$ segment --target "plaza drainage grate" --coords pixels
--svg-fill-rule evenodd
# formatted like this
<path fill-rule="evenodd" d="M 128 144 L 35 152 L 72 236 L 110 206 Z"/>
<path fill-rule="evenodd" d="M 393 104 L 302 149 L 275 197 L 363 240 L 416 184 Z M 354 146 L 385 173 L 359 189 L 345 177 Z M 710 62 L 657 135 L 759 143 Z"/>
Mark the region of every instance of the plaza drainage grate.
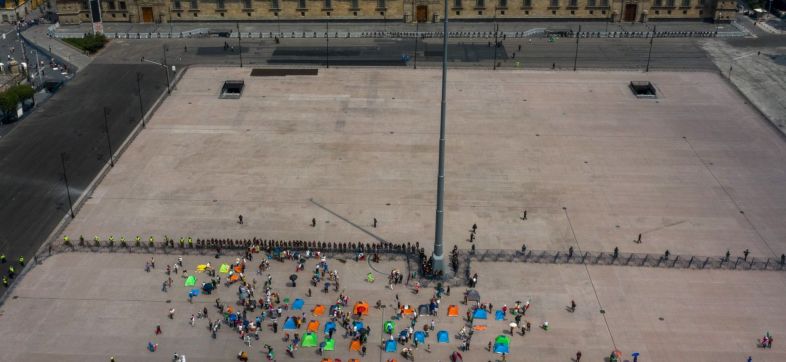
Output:
<path fill-rule="evenodd" d="M 629 86 L 633 94 L 638 98 L 648 98 L 652 99 L 657 98 L 657 94 L 656 90 L 654 86 L 651 82 L 647 81 L 631 81 Z"/>

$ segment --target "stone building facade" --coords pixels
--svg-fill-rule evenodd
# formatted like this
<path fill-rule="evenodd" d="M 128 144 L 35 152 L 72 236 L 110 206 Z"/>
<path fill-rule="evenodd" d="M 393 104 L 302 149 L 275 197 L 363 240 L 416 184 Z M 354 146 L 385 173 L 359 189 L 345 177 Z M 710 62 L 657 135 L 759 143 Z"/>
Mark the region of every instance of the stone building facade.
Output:
<path fill-rule="evenodd" d="M 101 8 L 104 22 L 159 23 L 190 21 L 265 21 L 330 20 L 343 21 L 360 20 L 438 22 L 443 16 L 443 1 L 439 0 L 101 0 Z M 621 22 L 635 22 L 669 20 L 702 20 L 731 21 L 736 10 L 734 1 L 726 0 L 449 0 L 449 14 L 451 19 L 458 20 L 505 19 L 528 20 L 591 20 Z M 70 24 L 90 21 L 90 12 L 87 0 L 57 0 L 58 15 L 61 23 Z"/>

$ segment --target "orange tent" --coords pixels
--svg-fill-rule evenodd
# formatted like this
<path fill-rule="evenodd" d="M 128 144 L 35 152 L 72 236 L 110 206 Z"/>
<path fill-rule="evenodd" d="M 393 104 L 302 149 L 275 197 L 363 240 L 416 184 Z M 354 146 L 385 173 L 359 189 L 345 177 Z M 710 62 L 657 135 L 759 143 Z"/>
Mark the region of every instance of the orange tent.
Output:
<path fill-rule="evenodd" d="M 361 344 L 359 340 L 353 340 L 350 345 L 350 351 L 360 351 L 361 349 Z"/>
<path fill-rule="evenodd" d="M 402 314 L 407 315 L 411 315 L 414 313 L 414 309 L 408 305 L 405 305 L 401 307 Z"/>
<path fill-rule="evenodd" d="M 229 281 L 232 282 L 234 282 L 238 280 L 239 279 L 239 275 L 237 274 L 233 274 L 233 275 L 229 277 Z"/>
<path fill-rule="evenodd" d="M 364 315 L 368 315 L 368 311 L 369 307 L 368 303 L 364 301 L 358 301 L 354 306 L 353 310 L 353 314 L 357 315 L 358 314 Z"/>
<path fill-rule="evenodd" d="M 313 320 L 308 323 L 307 330 L 309 332 L 315 332 L 318 330 L 320 323 L 319 321 Z"/>
<path fill-rule="evenodd" d="M 360 360 L 358 359 L 352 358 L 347 361 L 349 362 L 360 362 Z"/>
<path fill-rule="evenodd" d="M 325 306 L 323 305 L 316 305 L 312 311 L 313 315 L 316 316 L 321 316 L 324 314 L 325 310 Z"/>
<path fill-rule="evenodd" d="M 448 316 L 451 317 L 457 317 L 459 314 L 458 307 L 455 305 L 450 305 L 448 308 Z"/>
<path fill-rule="evenodd" d="M 242 273 L 243 271 L 243 267 L 241 265 L 237 265 L 234 267 L 234 271 L 237 273 Z"/>
<path fill-rule="evenodd" d="M 473 328 L 475 331 L 485 331 L 487 328 L 487 326 L 485 325 L 477 325 L 473 326 Z"/>
<path fill-rule="evenodd" d="M 320 361 L 323 362 L 333 362 L 333 360 L 329 358 L 324 358 Z"/>

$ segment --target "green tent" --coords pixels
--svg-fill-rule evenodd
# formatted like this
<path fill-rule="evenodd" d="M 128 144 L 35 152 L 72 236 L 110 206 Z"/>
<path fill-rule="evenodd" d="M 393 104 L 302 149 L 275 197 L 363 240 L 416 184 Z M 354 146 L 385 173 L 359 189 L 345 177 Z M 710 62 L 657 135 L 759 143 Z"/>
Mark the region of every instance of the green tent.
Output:
<path fill-rule="evenodd" d="M 230 269 L 230 266 L 227 264 L 222 264 L 220 267 L 219 272 L 224 274 L 229 273 Z"/>
<path fill-rule="evenodd" d="M 385 321 L 383 325 L 383 330 L 384 332 L 389 334 L 393 334 L 395 329 L 395 322 L 388 320 L 389 321 Z"/>
<path fill-rule="evenodd" d="M 195 276 L 190 276 L 186 279 L 185 284 L 185 286 L 193 286 L 195 285 L 197 280 Z"/>
<path fill-rule="evenodd" d="M 495 344 L 498 344 L 509 345 L 510 341 L 510 340 L 509 336 L 503 335 L 498 335 L 495 340 Z"/>
<path fill-rule="evenodd" d="M 318 339 L 316 333 L 312 332 L 311 332 L 304 334 L 301 344 L 302 347 L 317 347 L 318 343 Z"/>
<path fill-rule="evenodd" d="M 331 338 L 324 340 L 325 344 L 324 351 L 333 351 L 335 348 L 335 343 L 334 339 Z"/>

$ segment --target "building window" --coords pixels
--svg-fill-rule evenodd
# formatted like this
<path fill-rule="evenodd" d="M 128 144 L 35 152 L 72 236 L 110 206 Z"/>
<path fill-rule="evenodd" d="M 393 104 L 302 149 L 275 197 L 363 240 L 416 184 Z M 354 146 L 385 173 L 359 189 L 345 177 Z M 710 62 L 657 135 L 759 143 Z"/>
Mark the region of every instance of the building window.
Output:
<path fill-rule="evenodd" d="M 194 9 L 198 9 L 198 0 L 190 0 L 190 8 L 196 10 Z"/>
<path fill-rule="evenodd" d="M 280 9 L 279 2 L 279 0 L 271 0 L 271 8 L 274 9 Z M 277 14 L 276 16 L 278 16 Z"/>
<path fill-rule="evenodd" d="M 662 0 L 655 0 L 654 5 L 654 7 L 662 7 Z"/>
<path fill-rule="evenodd" d="M 682 7 L 690 7 L 691 3 L 691 1 L 689 0 L 682 0 Z"/>
<path fill-rule="evenodd" d="M 559 7 L 559 0 L 550 0 L 550 7 L 555 8 Z"/>
<path fill-rule="evenodd" d="M 298 9 L 306 9 L 306 0 L 298 0 Z"/>
<path fill-rule="evenodd" d="M 569 6 L 572 7 L 577 7 L 578 0 L 569 0 Z"/>
<path fill-rule="evenodd" d="M 123 10 L 127 10 L 127 6 L 125 1 L 120 1 L 118 4 L 120 9 Z"/>
<path fill-rule="evenodd" d="M 351 3 L 351 9 L 359 9 L 359 0 L 352 0 Z"/>
<path fill-rule="evenodd" d="M 454 8 L 462 8 L 462 0 L 454 0 Z"/>
<path fill-rule="evenodd" d="M 377 8 L 380 9 L 386 9 L 386 0 L 377 0 Z"/>
<path fill-rule="evenodd" d="M 705 1 L 703 0 L 698 0 L 698 5 L 702 7 L 705 5 Z"/>
<path fill-rule="evenodd" d="M 217 8 L 220 9 L 225 9 L 225 0 L 218 0 L 217 3 Z"/>
<path fill-rule="evenodd" d="M 324 9 L 332 9 L 332 0 L 324 0 L 324 5 L 323 3 Z M 329 17 L 329 14 L 328 15 Z"/>
<path fill-rule="evenodd" d="M 109 1 L 108 0 L 107 5 L 108 10 L 114 10 L 116 9 L 116 5 L 114 1 Z"/>
<path fill-rule="evenodd" d="M 173 3 L 173 9 L 179 10 L 182 9 L 182 5 L 181 0 L 175 0 Z"/>
<path fill-rule="evenodd" d="M 668 0 L 667 3 L 668 7 L 674 7 L 675 5 L 675 0 Z"/>
<path fill-rule="evenodd" d="M 600 5 L 601 3 L 601 7 L 607 8 L 609 5 L 608 0 L 601 0 Z"/>
<path fill-rule="evenodd" d="M 523 7 L 526 8 L 531 8 L 532 6 L 532 0 L 523 0 Z"/>
<path fill-rule="evenodd" d="M 243 1 L 244 5 L 244 8 L 247 9 L 252 9 L 253 7 L 253 5 L 252 0 L 245 0 Z M 248 15 L 250 16 L 250 12 Z"/>
<path fill-rule="evenodd" d="M 588 0 L 587 2 L 587 6 L 590 7 L 596 7 L 596 0 Z"/>
<path fill-rule="evenodd" d="M 507 0 L 499 0 L 498 4 L 498 8 L 507 8 Z"/>
<path fill-rule="evenodd" d="M 476 4 L 475 7 L 478 8 L 485 8 L 485 0 L 476 0 Z"/>

